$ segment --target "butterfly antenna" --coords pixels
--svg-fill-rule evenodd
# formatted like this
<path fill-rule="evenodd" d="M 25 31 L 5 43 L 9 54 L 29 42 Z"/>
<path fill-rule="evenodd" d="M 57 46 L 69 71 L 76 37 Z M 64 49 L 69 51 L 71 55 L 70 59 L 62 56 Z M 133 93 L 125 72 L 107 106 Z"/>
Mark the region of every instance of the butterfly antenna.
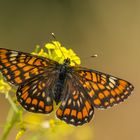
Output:
<path fill-rule="evenodd" d="M 89 57 L 92 57 L 90 58 L 99 57 L 97 56 L 99 55 L 95 54 Z"/>
<path fill-rule="evenodd" d="M 58 47 L 61 53 L 65 59 L 66 59 L 66 58 L 61 48 L 61 46 L 57 45 L 55 46 Z M 55 41 L 57 41 L 56 37 L 54 33 L 51 33 L 51 34 Z"/>
<path fill-rule="evenodd" d="M 99 55 L 95 54 L 93 55 L 92 55 L 88 57 L 82 57 L 82 59 L 86 59 L 98 57 L 98 56 Z M 76 61 L 74 60 L 79 60 L 81 58 L 77 58 L 72 60 Z"/>

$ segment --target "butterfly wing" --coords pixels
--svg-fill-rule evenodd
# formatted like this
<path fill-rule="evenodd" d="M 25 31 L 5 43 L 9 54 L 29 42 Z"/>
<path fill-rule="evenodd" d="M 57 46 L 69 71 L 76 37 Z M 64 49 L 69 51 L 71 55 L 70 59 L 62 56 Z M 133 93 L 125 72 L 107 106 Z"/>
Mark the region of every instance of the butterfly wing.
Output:
<path fill-rule="evenodd" d="M 56 116 L 60 119 L 65 121 L 66 123 L 71 124 L 77 126 L 77 125 L 81 125 L 88 122 L 92 119 L 94 113 L 94 109 L 91 104 L 90 100 L 88 100 L 87 94 L 85 92 L 83 88 L 80 84 L 73 76 L 69 74 L 69 77 L 68 75 L 65 82 L 64 89 L 62 95 L 63 95 L 61 104 L 57 111 L 56 112 Z"/>
<path fill-rule="evenodd" d="M 24 82 L 24 81 L 29 79 L 35 76 L 44 72 L 44 68 L 47 67 L 49 68 L 50 67 L 56 63 L 56 62 L 46 58 L 37 56 L 36 55 L 32 55 L 28 53 L 25 53 L 17 51 L 1 48 L 0 49 L 0 70 L 7 80 L 9 82 L 15 85 L 19 85 Z"/>
<path fill-rule="evenodd" d="M 31 79 L 20 85 L 18 89 L 16 94 L 18 102 L 28 111 L 38 113 L 50 113 L 53 109 L 53 98 L 52 96 L 54 84 L 55 81 L 58 76 L 59 75 L 55 72 L 51 72 L 51 73 L 48 72 L 41 75 L 39 75 Z"/>
<path fill-rule="evenodd" d="M 134 88 L 133 85 L 126 81 L 116 77 L 100 72 L 93 70 L 91 70 L 83 68 L 78 68 L 80 69 L 75 70 L 75 75 L 77 75 L 76 77 L 78 78 L 81 84 L 82 85 L 89 96 L 91 101 L 93 105 L 94 106 L 98 108 L 105 108 L 110 107 L 114 105 L 124 101 L 132 92 Z"/>

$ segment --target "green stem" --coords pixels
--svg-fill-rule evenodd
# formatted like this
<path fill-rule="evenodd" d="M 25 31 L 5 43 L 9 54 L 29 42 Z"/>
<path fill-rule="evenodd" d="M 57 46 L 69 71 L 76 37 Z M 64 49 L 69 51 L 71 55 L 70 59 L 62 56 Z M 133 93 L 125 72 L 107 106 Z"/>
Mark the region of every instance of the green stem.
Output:
<path fill-rule="evenodd" d="M 9 95 L 7 93 L 6 97 L 8 100 L 11 106 L 10 110 L 9 110 L 7 119 L 3 132 L 1 139 L 2 140 L 6 140 L 11 130 L 15 124 L 18 120 L 19 118 L 19 114 L 18 109 L 13 101 Z"/>

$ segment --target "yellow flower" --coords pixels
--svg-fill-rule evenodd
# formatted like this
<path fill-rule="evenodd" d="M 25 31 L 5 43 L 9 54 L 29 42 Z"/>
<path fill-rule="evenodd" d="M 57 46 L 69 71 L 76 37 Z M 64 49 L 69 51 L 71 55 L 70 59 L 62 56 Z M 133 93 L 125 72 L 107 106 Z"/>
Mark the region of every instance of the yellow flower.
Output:
<path fill-rule="evenodd" d="M 4 94 L 8 93 L 11 89 L 11 87 L 8 83 L 4 81 L 4 80 L 0 75 L 0 93 L 4 93 Z"/>
<path fill-rule="evenodd" d="M 63 46 L 62 46 L 60 42 L 56 41 L 51 41 L 53 42 L 47 43 L 45 44 L 45 48 L 48 50 L 46 51 L 43 49 L 39 47 L 41 46 L 37 45 L 36 48 L 35 52 L 32 53 L 40 56 L 46 57 L 55 61 L 56 61 L 61 64 L 64 62 L 64 59 L 69 58 L 71 60 L 70 64 L 71 66 L 78 65 L 81 63 L 80 59 L 72 49 L 67 49 Z"/>

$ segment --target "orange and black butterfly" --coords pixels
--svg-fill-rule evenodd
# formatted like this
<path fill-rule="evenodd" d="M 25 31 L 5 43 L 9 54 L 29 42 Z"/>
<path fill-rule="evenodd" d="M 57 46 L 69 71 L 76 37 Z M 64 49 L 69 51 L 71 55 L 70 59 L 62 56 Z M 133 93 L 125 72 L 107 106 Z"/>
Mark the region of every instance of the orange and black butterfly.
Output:
<path fill-rule="evenodd" d="M 102 109 L 103 108 L 107 108 L 124 101 L 132 92 L 134 88 L 133 85 L 126 81 L 110 75 L 104 73 L 89 69 L 78 66 L 70 66 L 70 59 L 68 58 L 64 60 L 63 64 L 59 64 L 59 63 L 53 60 L 35 55 L 30 55 L 32 54 L 12 50 L 0 48 L 0 70 L 8 82 L 9 82 L 19 87 L 16 94 L 18 102 L 27 110 L 31 112 L 47 114 L 53 111 L 53 102 L 55 101 L 57 105 L 60 101 L 60 105 L 56 112 L 56 116 L 60 119 L 68 123 L 76 126 L 81 125 L 88 122 L 92 119 L 94 112 L 94 107 Z"/>

